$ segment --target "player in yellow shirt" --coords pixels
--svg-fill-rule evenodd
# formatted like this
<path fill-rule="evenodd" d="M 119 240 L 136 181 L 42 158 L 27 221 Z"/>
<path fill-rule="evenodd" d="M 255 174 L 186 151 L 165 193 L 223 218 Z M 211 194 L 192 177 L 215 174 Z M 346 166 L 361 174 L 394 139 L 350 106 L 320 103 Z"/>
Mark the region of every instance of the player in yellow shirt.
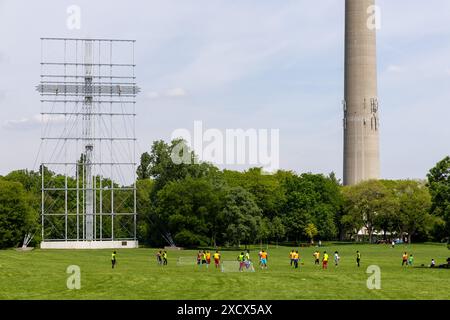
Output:
<path fill-rule="evenodd" d="M 320 265 L 320 252 L 316 250 L 313 254 L 315 260 L 314 264 L 317 265 L 321 266 Z"/>
<path fill-rule="evenodd" d="M 290 262 L 290 266 L 292 267 L 294 263 L 294 258 L 295 250 L 294 252 L 293 248 L 289 254 Z"/>
<path fill-rule="evenodd" d="M 215 265 L 216 269 L 219 268 L 220 264 L 221 255 L 220 255 L 219 251 L 216 251 L 213 255 Z"/>
<path fill-rule="evenodd" d="M 322 265 L 323 269 L 327 269 L 328 261 L 329 257 L 326 251 L 324 251 L 324 253 L 322 261 Z"/>
<path fill-rule="evenodd" d="M 298 267 L 299 258 L 299 254 L 298 251 L 295 251 L 293 254 L 294 267 L 297 269 Z"/>
<path fill-rule="evenodd" d="M 408 256 L 407 252 L 404 252 L 403 256 L 402 254 L 402 266 L 406 265 L 407 267 L 408 263 Z"/>
<path fill-rule="evenodd" d="M 206 268 L 209 269 L 209 267 L 211 260 L 211 253 L 208 251 L 207 250 L 205 254 L 206 264 Z"/>

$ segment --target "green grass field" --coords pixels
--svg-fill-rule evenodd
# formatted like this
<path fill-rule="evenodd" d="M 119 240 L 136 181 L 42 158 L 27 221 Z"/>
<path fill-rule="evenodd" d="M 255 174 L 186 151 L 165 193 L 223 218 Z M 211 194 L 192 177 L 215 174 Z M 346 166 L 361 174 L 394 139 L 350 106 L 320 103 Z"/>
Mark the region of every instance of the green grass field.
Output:
<path fill-rule="evenodd" d="M 399 245 L 394 249 L 386 245 L 358 245 L 328 244 L 320 250 L 330 252 L 330 264 L 328 270 L 323 270 L 313 264 L 312 254 L 315 248 L 300 248 L 301 264 L 298 270 L 290 268 L 288 256 L 291 247 L 269 247 L 269 270 L 260 270 L 255 262 L 256 272 L 233 272 L 229 267 L 223 273 L 213 268 L 200 270 L 195 264 L 195 250 L 168 251 L 169 266 L 162 267 L 157 265 L 155 255 L 156 249 L 138 249 L 118 250 L 118 266 L 112 271 L 110 263 L 111 250 L 87 251 L 67 251 L 35 250 L 28 252 L 20 252 L 13 250 L 0 250 L 0 299 L 217 299 L 221 300 L 230 299 L 450 299 L 450 270 L 423 268 L 417 268 L 422 264 L 428 265 L 433 257 L 439 265 L 445 262 L 450 253 L 445 245 L 424 244 L 407 246 Z M 70 275 L 65 272 L 68 265 L 78 265 L 81 270 L 81 290 L 67 290 L 66 281 Z M 370 275 L 365 271 L 369 265 L 378 265 L 381 269 L 381 290 L 369 290 L 365 284 Z M 401 267 L 401 253 L 406 250 L 415 256 L 415 267 Z M 222 251 L 223 260 L 232 261 L 236 259 L 238 251 Z M 332 260 L 332 254 L 336 250 L 340 251 L 341 264 L 336 268 Z M 362 252 L 362 265 L 358 269 L 355 262 L 355 250 Z M 257 260 L 257 248 L 250 252 L 253 260 Z"/>

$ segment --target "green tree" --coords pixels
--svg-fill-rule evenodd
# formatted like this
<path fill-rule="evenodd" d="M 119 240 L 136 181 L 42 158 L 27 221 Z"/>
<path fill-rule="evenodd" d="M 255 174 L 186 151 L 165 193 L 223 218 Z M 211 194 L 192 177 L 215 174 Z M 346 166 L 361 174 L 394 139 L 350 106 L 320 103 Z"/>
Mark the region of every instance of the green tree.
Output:
<path fill-rule="evenodd" d="M 275 239 L 276 239 L 277 244 L 278 246 L 278 241 L 284 237 L 286 233 L 286 229 L 284 225 L 283 224 L 282 219 L 278 216 L 277 216 L 272 219 L 270 226 L 271 237 Z"/>
<path fill-rule="evenodd" d="M 281 178 L 281 184 L 285 190 L 286 198 L 284 209 L 283 223 L 287 228 L 288 234 L 297 240 L 303 236 L 307 237 L 304 231 L 308 223 L 314 223 L 318 230 L 318 235 L 322 238 L 334 238 L 337 234 L 337 218 L 342 206 L 342 197 L 338 183 L 332 176 L 328 177 L 309 173 L 300 175 L 300 176 L 290 173 L 283 172 L 279 177 Z"/>
<path fill-rule="evenodd" d="M 34 233 L 36 229 L 37 214 L 30 205 L 27 196 L 23 187 L 20 183 L 7 181 L 0 179 L 0 248 L 5 248 L 19 245 L 27 233 Z"/>
<path fill-rule="evenodd" d="M 242 187 L 233 187 L 228 190 L 224 199 L 224 206 L 221 215 L 225 232 L 224 231 L 223 237 L 233 244 L 240 246 L 242 242 L 249 243 L 258 238 L 258 232 L 260 227 L 261 217 L 261 210 L 257 205 L 252 195 Z"/>
<path fill-rule="evenodd" d="M 228 170 L 224 170 L 224 178 L 227 184 L 231 187 L 235 187 L 239 186 L 242 187 L 251 193 L 254 197 L 256 203 L 261 210 L 264 217 L 272 218 L 281 214 L 285 200 L 285 194 L 283 188 L 281 188 L 279 178 L 275 175 L 264 174 L 261 168 L 252 168 L 244 172 L 241 172 Z"/>
<path fill-rule="evenodd" d="M 164 244 L 168 241 L 164 240 L 170 233 L 167 220 L 161 220 L 165 216 L 159 214 L 160 210 L 160 205 L 158 197 L 159 192 L 172 182 L 176 182 L 181 181 L 187 178 L 205 178 L 215 189 L 222 185 L 220 172 L 217 168 L 207 163 L 198 163 L 195 154 L 187 148 L 185 141 L 181 139 L 176 139 L 169 144 L 162 141 L 155 141 L 152 146 L 150 154 L 148 170 L 150 176 L 153 181 L 153 185 L 150 194 L 150 208 L 146 218 L 147 223 L 146 232 L 149 236 L 148 242 L 159 246 Z M 183 233 L 185 237 L 179 237 L 184 244 L 185 240 L 189 238 L 187 233 Z M 177 156 L 184 158 L 185 162 L 179 162 Z M 213 226 L 213 233 L 214 233 L 216 226 Z M 196 241 L 200 239 L 198 237 L 194 237 Z"/>
<path fill-rule="evenodd" d="M 172 236 L 177 245 L 187 246 L 206 245 L 214 243 L 217 235 L 217 228 L 220 226 L 216 222 L 216 217 L 220 209 L 220 194 L 208 180 L 204 178 L 197 178 L 187 177 L 185 179 L 168 183 L 163 189 L 158 192 L 156 212 L 160 221 L 164 223 L 164 227 L 163 236 Z"/>
<path fill-rule="evenodd" d="M 347 186 L 343 188 L 345 218 L 342 220 L 345 224 L 354 226 L 363 225 L 367 231 L 369 236 L 369 241 L 372 242 L 373 233 L 376 229 L 377 225 L 377 217 L 383 212 L 394 212 L 398 209 L 398 205 L 392 193 L 382 182 L 375 180 L 368 181 L 365 181 L 353 186 Z"/>
<path fill-rule="evenodd" d="M 428 233 L 432 229 L 434 221 L 429 213 L 431 206 L 431 196 L 426 186 L 416 181 L 398 181 L 395 191 L 399 201 L 399 218 L 401 230 L 408 234 L 408 243 L 411 243 L 412 237 L 420 231 L 424 233 Z"/>
<path fill-rule="evenodd" d="M 140 164 L 136 171 L 138 181 L 139 180 L 149 179 L 150 177 L 150 168 L 151 158 L 149 152 L 145 152 L 141 155 L 140 160 Z"/>
<path fill-rule="evenodd" d="M 262 244 L 265 239 L 267 241 L 271 235 L 271 231 L 270 227 L 271 221 L 266 217 L 262 218 L 261 220 L 261 217 L 257 223 L 258 227 L 256 239 L 260 241 L 260 245 L 262 248 Z"/>
<path fill-rule="evenodd" d="M 442 218 L 445 222 L 445 227 L 439 236 L 448 240 L 450 237 L 450 157 L 447 156 L 436 164 L 436 166 L 431 169 L 427 175 L 428 181 L 428 186 L 430 191 L 432 203 L 431 211 L 433 215 Z"/>
<path fill-rule="evenodd" d="M 305 227 L 304 232 L 309 238 L 311 242 L 312 243 L 313 243 L 313 239 L 318 233 L 318 231 L 316 227 L 313 223 L 308 223 Z"/>

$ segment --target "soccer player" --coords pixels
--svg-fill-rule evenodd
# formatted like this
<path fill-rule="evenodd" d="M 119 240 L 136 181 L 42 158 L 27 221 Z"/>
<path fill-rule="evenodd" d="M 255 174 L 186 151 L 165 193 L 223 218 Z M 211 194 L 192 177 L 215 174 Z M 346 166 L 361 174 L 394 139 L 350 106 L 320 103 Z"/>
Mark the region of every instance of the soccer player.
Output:
<path fill-rule="evenodd" d="M 268 253 L 264 251 L 266 250 L 262 250 L 261 255 L 261 266 L 262 270 L 263 268 L 267 269 L 267 267 Z"/>
<path fill-rule="evenodd" d="M 216 269 L 219 268 L 221 255 L 220 255 L 219 251 L 216 251 L 213 256 L 215 264 Z"/>
<path fill-rule="evenodd" d="M 162 263 L 162 252 L 161 250 L 157 252 L 156 255 L 158 265 L 161 265 Z"/>
<path fill-rule="evenodd" d="M 299 255 L 298 251 L 294 251 L 296 252 L 293 252 L 293 256 L 294 266 L 297 270 L 298 267 L 299 257 Z"/>
<path fill-rule="evenodd" d="M 335 251 L 334 256 L 334 260 L 336 268 L 337 267 L 339 263 L 340 259 L 340 255 L 339 257 L 338 251 Z"/>
<path fill-rule="evenodd" d="M 201 253 L 201 263 L 202 265 L 207 263 L 206 258 L 206 253 L 204 249 Z"/>
<path fill-rule="evenodd" d="M 255 272 L 252 261 L 251 262 L 249 250 L 246 250 L 245 259 L 245 265 L 247 270 L 249 269 L 253 272 Z"/>
<path fill-rule="evenodd" d="M 245 253 L 245 265 L 247 269 L 249 268 L 251 263 L 250 256 L 250 252 L 247 248 L 247 251 Z"/>
<path fill-rule="evenodd" d="M 167 255 L 168 257 L 167 252 L 168 251 L 164 251 L 162 255 L 163 261 L 163 265 L 167 265 L 168 264 Z"/>
<path fill-rule="evenodd" d="M 327 269 L 328 261 L 329 257 L 326 251 L 324 251 L 324 253 L 322 261 L 322 267 L 323 269 Z"/>
<path fill-rule="evenodd" d="M 116 251 L 113 251 L 112 255 L 111 256 L 112 268 L 113 270 L 115 266 L 117 261 L 116 260 Z"/>
<path fill-rule="evenodd" d="M 245 257 L 244 252 L 240 252 L 242 253 L 239 255 L 238 255 L 237 259 L 239 262 L 239 271 L 242 272 L 243 272 L 243 269 L 245 265 Z"/>
<path fill-rule="evenodd" d="M 402 256 L 402 266 L 406 265 L 407 267 L 408 263 L 408 256 L 407 252 L 404 252 Z"/>
<path fill-rule="evenodd" d="M 206 268 L 209 269 L 210 261 L 211 263 L 211 253 L 208 251 L 207 250 L 205 254 L 206 262 Z"/>
<path fill-rule="evenodd" d="M 356 258 L 357 266 L 360 267 L 360 265 L 361 255 L 359 251 L 357 251 L 356 254 Z"/>
<path fill-rule="evenodd" d="M 313 255 L 315 259 L 315 265 L 319 265 L 320 267 L 320 252 L 317 250 L 316 250 Z"/>
<path fill-rule="evenodd" d="M 261 267 L 262 263 L 262 254 L 263 250 L 260 250 L 258 254 L 259 260 L 259 264 Z"/>
<path fill-rule="evenodd" d="M 197 264 L 199 267 L 200 268 L 201 268 L 202 256 L 202 252 L 200 251 L 198 251 L 197 256 Z"/>
<path fill-rule="evenodd" d="M 289 254 L 290 262 L 290 266 L 292 267 L 294 263 L 294 258 L 295 252 L 293 248 Z"/>
<path fill-rule="evenodd" d="M 410 253 L 408 260 L 408 265 L 411 266 L 413 265 L 414 259 L 413 255 L 411 254 Z"/>
<path fill-rule="evenodd" d="M 435 261 L 433 258 L 431 261 L 430 268 L 434 268 L 435 266 Z"/>

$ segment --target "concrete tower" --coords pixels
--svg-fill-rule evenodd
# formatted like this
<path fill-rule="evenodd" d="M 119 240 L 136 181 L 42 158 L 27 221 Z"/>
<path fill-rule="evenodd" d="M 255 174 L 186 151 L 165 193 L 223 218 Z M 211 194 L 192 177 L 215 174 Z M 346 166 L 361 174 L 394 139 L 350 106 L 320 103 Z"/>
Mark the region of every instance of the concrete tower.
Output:
<path fill-rule="evenodd" d="M 374 5 L 376 0 L 345 0 L 345 80 L 344 121 L 344 185 L 352 185 L 364 180 L 379 179 L 379 125 L 377 91 L 376 35 Z"/>

